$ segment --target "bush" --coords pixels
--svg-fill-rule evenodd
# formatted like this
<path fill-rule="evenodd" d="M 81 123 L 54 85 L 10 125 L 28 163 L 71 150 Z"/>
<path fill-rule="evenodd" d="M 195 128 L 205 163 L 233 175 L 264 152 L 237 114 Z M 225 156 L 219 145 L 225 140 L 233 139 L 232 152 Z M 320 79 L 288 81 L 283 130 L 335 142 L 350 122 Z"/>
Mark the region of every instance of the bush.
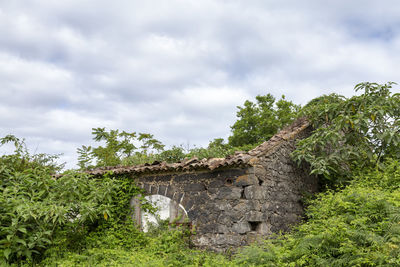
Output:
<path fill-rule="evenodd" d="M 150 266 L 234 266 L 222 255 L 218 255 L 213 253 L 193 250 L 189 249 L 185 240 L 185 232 L 179 229 L 171 230 L 164 230 L 156 231 L 151 234 L 140 232 L 134 228 L 126 227 L 126 228 L 115 226 L 90 237 L 85 250 L 79 252 L 70 250 L 66 251 L 62 254 L 52 253 L 40 264 L 44 266 Z"/>
<path fill-rule="evenodd" d="M 118 220 L 123 212 L 126 219 L 130 198 L 141 191 L 129 180 L 119 179 L 106 175 L 100 179 L 96 179 L 84 173 L 69 171 L 60 176 L 54 176 L 55 170 L 59 169 L 54 163 L 52 156 L 31 156 L 24 147 L 23 141 L 11 136 L 0 139 L 1 143 L 14 142 L 16 147 L 14 154 L 0 157 L 0 264 L 17 263 L 25 261 L 37 261 L 41 259 L 45 251 L 54 243 L 61 244 L 60 240 L 64 237 L 64 245 L 68 246 L 69 242 L 75 249 L 85 246 L 79 242 L 84 236 L 112 218 Z"/>

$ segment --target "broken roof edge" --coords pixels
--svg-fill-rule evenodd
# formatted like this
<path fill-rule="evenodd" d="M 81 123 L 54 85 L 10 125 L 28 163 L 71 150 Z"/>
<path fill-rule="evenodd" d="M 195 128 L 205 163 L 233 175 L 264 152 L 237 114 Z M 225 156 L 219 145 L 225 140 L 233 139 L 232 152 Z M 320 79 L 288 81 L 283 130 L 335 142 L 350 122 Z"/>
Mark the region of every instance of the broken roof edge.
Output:
<path fill-rule="evenodd" d="M 267 141 L 264 142 L 248 152 L 248 154 L 254 157 L 258 157 L 273 153 L 283 143 L 294 139 L 301 133 L 306 129 L 310 127 L 310 122 L 304 117 L 299 118 L 273 136 Z"/>
<path fill-rule="evenodd" d="M 211 171 L 218 169 L 238 167 L 252 166 L 253 162 L 257 162 L 256 158 L 270 154 L 277 150 L 283 143 L 294 139 L 302 132 L 310 126 L 309 121 L 305 118 L 299 118 L 290 125 L 281 130 L 267 141 L 247 152 L 237 152 L 224 158 L 212 158 L 200 160 L 196 157 L 190 159 L 186 159 L 180 162 L 173 163 L 161 162 L 156 161 L 150 164 L 127 166 L 103 167 L 85 171 L 87 173 L 96 176 L 103 175 L 111 171 L 115 174 L 153 174 L 160 173 L 181 172 L 206 170 Z"/>

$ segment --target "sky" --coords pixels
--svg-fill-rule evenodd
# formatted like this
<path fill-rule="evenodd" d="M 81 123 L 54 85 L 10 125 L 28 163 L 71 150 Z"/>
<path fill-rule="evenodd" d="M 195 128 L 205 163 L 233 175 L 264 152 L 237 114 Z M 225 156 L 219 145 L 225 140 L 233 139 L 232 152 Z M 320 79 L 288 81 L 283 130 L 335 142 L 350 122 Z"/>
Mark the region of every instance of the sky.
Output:
<path fill-rule="evenodd" d="M 24 138 L 30 150 L 37 153 L 62 154 L 59 162 L 67 162 L 67 168 L 74 168 L 77 160 L 76 149 L 82 145 L 93 144 L 91 132 L 94 127 L 149 133 L 166 145 L 205 146 L 210 140 L 220 137 L 227 138 L 230 134 L 230 126 L 235 122 L 237 107 L 259 95 L 270 93 L 279 99 L 283 93 L 287 99 L 301 105 L 323 94 L 336 93 L 351 97 L 356 83 L 367 81 L 383 83 L 390 81 L 399 82 L 400 58 L 400 6 L 397 0 L 331 1 L 309 0 L 302 1 L 236 0 L 149 0 L 143 1 L 129 0 L 97 1 L 77 0 L 60 1 L 44 0 L 0 0 L 0 137 L 11 134 Z M 0 154 L 9 153 L 12 147 L 2 146 Z"/>

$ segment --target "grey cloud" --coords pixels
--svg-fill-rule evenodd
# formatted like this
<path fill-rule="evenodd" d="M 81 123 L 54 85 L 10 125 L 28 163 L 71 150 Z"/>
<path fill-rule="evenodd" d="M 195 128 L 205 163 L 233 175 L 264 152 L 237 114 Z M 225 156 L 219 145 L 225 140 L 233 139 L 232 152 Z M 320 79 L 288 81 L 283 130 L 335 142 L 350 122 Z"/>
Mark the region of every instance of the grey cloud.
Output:
<path fill-rule="evenodd" d="M 399 64 L 399 6 L 396 1 L 279 1 L 129 1 L 56 1 L 36 0 L 32 1 L 6 1 L 0 5 L 0 134 L 14 133 L 32 140 L 33 147 L 38 143 L 44 152 L 64 152 L 64 159 L 73 160 L 77 145 L 92 143 L 90 133 L 92 127 L 104 127 L 151 133 L 168 145 L 186 143 L 206 145 L 212 138 L 229 136 L 229 127 L 235 120 L 236 106 L 258 94 L 273 93 L 278 99 L 282 93 L 289 99 L 302 104 L 323 93 L 335 92 L 350 95 L 355 84 L 364 80 L 384 82 L 397 79 Z"/>

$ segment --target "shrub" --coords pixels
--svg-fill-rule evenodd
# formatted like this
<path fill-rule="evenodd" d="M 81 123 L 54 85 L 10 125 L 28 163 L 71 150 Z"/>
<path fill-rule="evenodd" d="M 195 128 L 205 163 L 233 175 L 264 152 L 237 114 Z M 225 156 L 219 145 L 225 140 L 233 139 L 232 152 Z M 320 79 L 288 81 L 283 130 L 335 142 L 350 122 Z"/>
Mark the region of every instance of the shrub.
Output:
<path fill-rule="evenodd" d="M 84 173 L 69 171 L 58 177 L 53 175 L 57 167 L 53 163 L 54 157 L 32 156 L 27 152 L 22 141 L 11 136 L 1 139 L 3 144 L 10 141 L 15 142 L 16 149 L 14 154 L 0 157 L 0 264 L 27 261 L 40 260 L 44 252 L 56 241 L 60 244 L 60 236 L 66 237 L 65 244 L 74 243 L 71 247 L 79 248 L 82 244 L 78 242 L 83 236 L 111 218 L 119 220 L 122 212 L 126 212 L 129 204 L 129 198 L 140 192 L 138 188 L 131 182 L 125 179 L 116 179 L 109 175 L 96 179 Z"/>

